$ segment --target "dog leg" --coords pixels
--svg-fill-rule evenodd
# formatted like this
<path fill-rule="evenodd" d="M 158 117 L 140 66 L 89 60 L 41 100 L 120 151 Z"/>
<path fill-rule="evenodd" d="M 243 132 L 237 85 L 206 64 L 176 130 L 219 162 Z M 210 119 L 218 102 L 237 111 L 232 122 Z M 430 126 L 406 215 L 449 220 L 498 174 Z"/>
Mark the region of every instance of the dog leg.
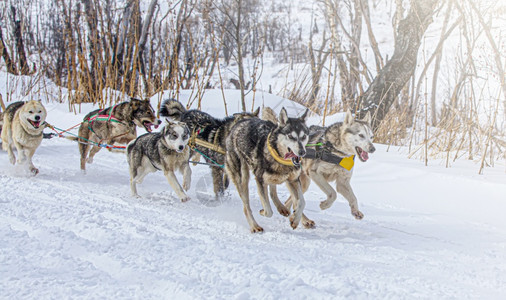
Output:
<path fill-rule="evenodd" d="M 8 157 L 11 164 L 15 165 L 16 161 L 16 158 L 14 154 L 14 146 L 11 144 L 7 144 L 6 148 L 8 153 Z"/>
<path fill-rule="evenodd" d="M 80 167 L 83 172 L 85 172 L 86 165 L 86 161 L 90 147 L 87 140 L 89 137 L 89 130 L 83 122 L 80 127 L 78 133 L 80 137 L 85 138 L 81 140 L 78 139 L 78 147 L 80 154 Z"/>
<path fill-rule="evenodd" d="M 260 214 L 263 216 L 267 217 L 271 217 L 273 213 L 269 200 L 267 190 L 267 185 L 265 185 L 262 179 L 258 177 L 256 177 L 256 179 L 258 190 L 259 195 L 263 209 L 260 210 Z"/>
<path fill-rule="evenodd" d="M 190 200 L 190 196 L 189 198 L 185 193 L 183 189 L 177 180 L 177 178 L 174 173 L 173 171 L 164 170 L 164 174 L 173 190 L 175 191 L 181 201 L 182 202 L 186 202 Z"/>
<path fill-rule="evenodd" d="M 269 192 L 270 196 L 278 211 L 282 216 L 288 217 L 290 214 L 290 207 L 287 208 L 286 206 L 282 204 L 278 197 L 277 192 L 277 186 L 275 185 L 269 185 Z M 291 202 L 290 205 L 291 207 Z"/>
<path fill-rule="evenodd" d="M 304 194 L 308 189 L 310 185 L 311 181 L 311 179 L 305 173 L 301 173 L 299 179 L 301 183 L 302 191 Z M 303 212 L 302 217 L 302 223 L 304 227 L 308 229 L 316 227 L 315 226 L 315 222 L 307 217 Z M 285 207 L 290 211 L 293 202 L 292 198 L 294 197 L 290 196 L 285 203 Z"/>
<path fill-rule="evenodd" d="M 247 221 L 250 226 L 250 230 L 252 233 L 263 232 L 263 228 L 257 224 L 253 216 L 251 208 L 249 202 L 249 189 L 248 185 L 249 177 L 249 169 L 241 163 L 240 159 L 236 155 L 232 155 L 231 151 L 227 152 L 226 165 L 226 170 L 233 183 L 235 184 L 240 197 L 243 202 L 243 211 L 246 217 Z"/>
<path fill-rule="evenodd" d="M 97 154 L 101 149 L 101 147 L 97 146 L 93 146 L 90 151 L 89 154 L 87 161 L 87 163 L 91 164 L 93 163 L 93 159 L 96 153 Z"/>
<path fill-rule="evenodd" d="M 216 167 L 212 166 L 214 167 L 211 167 L 213 182 L 213 186 L 214 192 L 217 198 L 218 197 L 223 196 L 224 192 L 223 171 L 223 169 Z"/>
<path fill-rule="evenodd" d="M 137 191 L 136 184 L 138 181 L 139 174 L 137 169 L 133 167 L 131 167 L 130 170 L 130 182 L 131 194 L 133 197 L 140 198 L 140 197 Z"/>
<path fill-rule="evenodd" d="M 183 169 L 182 174 L 183 172 L 183 188 L 186 192 L 187 191 L 190 189 L 191 183 L 191 175 L 192 173 L 188 163 L 185 163 Z"/>
<path fill-rule="evenodd" d="M 325 194 L 328 198 L 326 200 L 321 202 L 319 207 L 323 210 L 330 208 L 336 199 L 337 198 L 337 194 L 335 190 L 329 184 L 323 176 L 316 172 L 311 172 L 310 175 L 311 178 L 317 185 Z"/>
<path fill-rule="evenodd" d="M 358 210 L 358 202 L 356 197 L 351 187 L 349 179 L 343 181 L 339 181 L 339 179 L 336 183 L 336 188 L 339 193 L 344 196 L 344 198 L 348 200 L 350 208 L 351 208 L 351 213 L 357 220 L 361 220 L 364 216 L 362 212 Z"/>
<path fill-rule="evenodd" d="M 303 195 L 301 184 L 299 179 L 287 182 L 287 186 L 290 192 L 292 199 L 294 199 L 293 204 L 294 209 L 293 213 L 290 217 L 290 222 L 292 229 L 296 229 L 301 220 L 304 208 L 305 208 L 305 201 Z"/>
<path fill-rule="evenodd" d="M 36 149 L 26 149 L 26 154 L 25 152 L 27 162 L 28 162 L 29 169 L 33 176 L 37 175 L 39 173 L 39 169 L 34 166 L 32 160 L 32 158 L 34 154 Z"/>

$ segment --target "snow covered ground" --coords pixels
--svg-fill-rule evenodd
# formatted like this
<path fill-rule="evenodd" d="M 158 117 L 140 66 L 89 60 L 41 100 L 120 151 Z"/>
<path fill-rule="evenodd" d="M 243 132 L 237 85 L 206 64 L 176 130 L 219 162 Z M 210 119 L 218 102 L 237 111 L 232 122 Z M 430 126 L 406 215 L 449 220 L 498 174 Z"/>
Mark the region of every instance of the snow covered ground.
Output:
<path fill-rule="evenodd" d="M 359 222 L 351 216 L 347 202 L 341 196 L 329 210 L 321 211 L 318 206 L 325 196 L 314 184 L 306 194 L 306 214 L 316 222 L 316 229 L 290 228 L 288 219 L 276 214 L 270 219 L 259 215 L 260 204 L 254 183 L 249 183 L 256 220 L 267 230 L 262 234 L 251 234 L 242 211 L 242 204 L 233 184 L 224 202 L 210 201 L 210 170 L 205 166 L 192 167 L 191 202 L 180 203 L 160 172 L 148 176 L 138 188 L 142 200 L 130 197 L 128 169 L 124 154 L 101 150 L 85 176 L 80 172 L 77 144 L 66 139 L 54 138 L 43 142 L 34 157 L 34 163 L 41 171 L 36 177 L 28 177 L 20 167 L 10 165 L 5 152 L 0 153 L 0 298 L 5 299 L 294 299 L 373 299 L 388 298 L 463 299 L 467 298 L 502 299 L 506 296 L 506 179 L 504 162 L 480 176 L 474 162 L 459 161 L 448 170 L 433 160 L 429 168 L 415 160 L 408 160 L 402 151 L 380 145 L 367 163 L 357 163 L 352 183 L 365 218 Z M 69 114 L 65 104 L 48 103 L 49 122 L 63 128 L 76 124 L 92 106 L 84 106 L 81 115 Z M 222 111 L 221 102 L 208 102 L 210 112 Z M 288 194 L 283 187 L 280 191 L 283 200 Z"/>

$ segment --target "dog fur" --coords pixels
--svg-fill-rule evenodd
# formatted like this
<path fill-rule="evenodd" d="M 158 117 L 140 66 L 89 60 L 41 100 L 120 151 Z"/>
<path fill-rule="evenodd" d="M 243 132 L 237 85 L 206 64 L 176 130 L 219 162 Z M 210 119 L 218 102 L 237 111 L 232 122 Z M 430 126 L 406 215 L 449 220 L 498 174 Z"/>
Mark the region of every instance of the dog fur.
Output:
<path fill-rule="evenodd" d="M 190 135 L 188 127 L 183 122 L 169 122 L 160 132 L 144 134 L 128 144 L 127 149 L 127 155 L 130 173 L 130 183 L 132 195 L 138 197 L 136 184 L 141 183 L 146 175 L 159 170 L 163 171 L 170 185 L 182 202 L 185 202 L 191 199 L 184 193 L 190 188 L 191 180 L 191 171 L 188 161 L 190 153 L 189 147 L 187 146 Z M 174 173 L 178 169 L 183 175 L 183 186 L 181 187 Z"/>
<path fill-rule="evenodd" d="M 369 153 L 375 152 L 375 148 L 372 143 L 373 137 L 373 131 L 371 127 L 371 118 L 369 113 L 363 120 L 354 120 L 350 111 L 346 111 L 344 122 L 335 123 L 326 128 L 315 126 L 310 126 L 310 144 L 323 143 L 330 143 L 331 147 L 330 152 L 340 157 L 348 157 L 353 155 L 363 162 L 367 161 L 369 157 Z M 303 168 L 300 178 L 303 192 L 307 191 L 311 181 L 315 182 L 320 189 L 326 194 L 327 199 L 319 204 L 322 210 L 330 208 L 336 199 L 337 195 L 336 191 L 348 200 L 352 215 L 359 220 L 364 217 L 363 213 L 359 210 L 357 199 L 350 184 L 353 172 L 353 168 L 349 171 L 332 163 L 325 162 L 320 159 L 305 159 L 302 164 Z M 289 209 L 293 202 L 292 196 L 285 204 Z M 304 215 L 302 221 L 309 222 L 313 222 Z M 336 186 L 335 191 L 329 183 L 335 182 Z"/>
<path fill-rule="evenodd" d="M 263 208 L 259 214 L 268 217 L 272 217 L 272 211 L 267 193 L 267 185 L 277 185 L 285 182 L 294 200 L 294 211 L 290 218 L 290 223 L 294 230 L 300 222 L 305 203 L 299 178 L 301 171 L 300 164 L 300 158 L 306 154 L 305 146 L 308 140 L 308 129 L 305 123 L 308 113 L 308 109 L 300 118 L 288 118 L 286 111 L 283 107 L 280 114 L 279 124 L 254 118 L 239 121 L 232 129 L 226 140 L 226 147 L 227 151 L 225 163 L 227 173 L 236 187 L 243 202 L 245 215 L 250 227 L 251 232 L 262 232 L 263 228 L 258 225 L 253 216 L 249 202 L 249 175 L 250 169 L 255 176 L 260 198 Z M 291 158 L 293 163 L 291 166 L 280 163 L 270 153 L 268 144 L 284 159 Z M 273 199 L 274 204 L 281 214 L 288 216 L 289 212 L 282 203 Z"/>
<path fill-rule="evenodd" d="M 27 164 L 30 172 L 34 175 L 38 174 L 39 170 L 33 165 L 32 158 L 36 150 L 41 143 L 43 136 L 43 130 L 46 126 L 45 120 L 47 115 L 46 110 L 40 101 L 33 100 L 26 102 L 15 102 L 9 105 L 3 114 L 4 122 L 1 135 L 2 139 L 2 148 L 8 152 L 9 161 L 13 164 L 17 163 L 14 153 L 15 148 L 18 154 L 17 164 Z"/>
<path fill-rule="evenodd" d="M 161 121 L 157 119 L 155 113 L 148 100 L 142 100 L 131 97 L 130 101 L 123 102 L 111 107 L 108 107 L 102 110 L 98 109 L 89 113 L 84 117 L 83 122 L 80 126 L 78 134 L 81 139 L 79 139 L 80 165 L 81 170 L 85 172 L 86 166 L 86 162 L 91 164 L 96 153 L 100 151 L 102 147 L 95 145 L 90 145 L 90 143 L 109 144 L 111 145 L 115 143 L 123 144 L 127 144 L 137 137 L 136 127 L 144 128 L 148 132 L 152 131 L 152 126 L 158 127 Z M 90 118 L 96 115 L 108 115 L 110 114 L 120 121 L 120 123 L 106 120 L 96 120 L 90 121 Z"/>
<path fill-rule="evenodd" d="M 246 112 L 233 114 L 233 115 L 222 119 L 216 118 L 203 111 L 195 109 L 187 110 L 182 103 L 176 100 L 170 99 L 163 102 L 160 111 L 160 116 L 166 117 L 186 123 L 189 128 L 191 134 L 197 138 L 220 147 L 225 150 L 226 148 L 225 140 L 234 124 L 243 119 L 256 118 L 259 113 L 259 107 L 255 112 L 251 113 Z M 198 145 L 192 145 L 198 152 L 192 150 L 191 155 L 193 159 L 199 161 L 201 152 L 204 156 L 204 159 L 210 166 L 212 174 L 214 192 L 217 198 L 221 197 L 229 184 L 228 179 L 222 167 L 217 165 L 224 165 L 225 161 L 225 155 L 208 148 Z"/>

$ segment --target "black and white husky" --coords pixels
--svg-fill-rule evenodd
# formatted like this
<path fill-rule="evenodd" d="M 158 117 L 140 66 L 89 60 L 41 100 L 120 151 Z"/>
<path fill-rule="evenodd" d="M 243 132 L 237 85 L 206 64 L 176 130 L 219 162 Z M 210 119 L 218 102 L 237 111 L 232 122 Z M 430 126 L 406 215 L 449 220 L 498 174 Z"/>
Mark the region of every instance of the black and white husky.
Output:
<path fill-rule="evenodd" d="M 237 122 L 226 139 L 226 153 L 225 166 L 227 174 L 235 185 L 243 202 L 245 215 L 250 227 L 251 232 L 262 232 L 263 228 L 259 226 L 253 217 L 249 201 L 249 171 L 253 173 L 255 177 L 261 202 L 263 207 L 259 214 L 268 217 L 272 217 L 272 211 L 267 192 L 268 186 L 286 183 L 293 200 L 294 211 L 290 218 L 291 227 L 295 229 L 301 220 L 305 203 L 299 178 L 301 171 L 301 159 L 306 153 L 305 145 L 308 141 L 308 129 L 305 123 L 308 113 L 308 109 L 300 118 L 289 118 L 284 107 L 280 114 L 278 124 L 256 118 L 245 119 Z M 272 200 L 280 213 L 287 216 L 289 213 L 286 207 L 277 198 Z"/>
<path fill-rule="evenodd" d="M 170 185 L 182 202 L 185 202 L 191 199 L 184 193 L 190 188 L 191 180 L 191 170 L 188 163 L 190 152 L 189 146 L 187 146 L 190 134 L 188 127 L 183 122 L 168 122 L 161 132 L 149 133 L 140 136 L 135 140 L 129 143 L 127 147 L 127 155 L 130 172 L 130 183 L 132 195 L 138 197 L 136 184 L 141 183 L 147 174 L 159 170 L 163 171 Z M 183 175 L 183 183 L 182 188 L 174 173 L 178 169 Z"/>

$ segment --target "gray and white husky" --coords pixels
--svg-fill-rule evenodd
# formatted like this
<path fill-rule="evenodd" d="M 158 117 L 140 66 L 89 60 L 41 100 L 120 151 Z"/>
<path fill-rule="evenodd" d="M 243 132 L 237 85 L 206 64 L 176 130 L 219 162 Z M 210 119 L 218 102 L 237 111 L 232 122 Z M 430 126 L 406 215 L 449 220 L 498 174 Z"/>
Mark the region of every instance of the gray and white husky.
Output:
<path fill-rule="evenodd" d="M 357 199 L 350 184 L 353 172 L 354 157 L 358 157 L 360 161 L 364 162 L 369 159 L 369 153 L 375 152 L 375 148 L 373 144 L 373 131 L 371 127 L 371 118 L 369 113 L 363 120 L 354 120 L 350 111 L 347 111 L 343 122 L 335 123 L 325 128 L 316 126 L 311 126 L 309 144 L 319 144 L 315 149 L 309 148 L 307 158 L 302 162 L 303 170 L 300 177 L 303 193 L 307 191 L 311 181 L 315 182 L 320 189 L 327 195 L 327 199 L 320 203 L 320 208 L 323 210 L 330 208 L 337 197 L 336 190 L 348 201 L 351 209 L 351 213 L 358 221 L 364 217 L 363 213 L 359 210 Z M 291 196 L 285 204 L 289 209 L 292 204 L 292 198 Z M 313 222 L 305 216 L 303 216 L 303 222 Z M 336 186 L 335 190 L 329 183 L 335 182 Z"/>
<path fill-rule="evenodd" d="M 251 232 L 262 232 L 263 228 L 258 225 L 253 216 L 250 205 L 248 183 L 251 170 L 255 176 L 258 191 L 263 208 L 260 212 L 261 216 L 272 217 L 272 211 L 267 192 L 268 185 L 274 185 L 286 183 L 293 200 L 294 211 L 290 218 L 291 227 L 295 229 L 298 225 L 302 217 L 302 213 L 305 206 L 302 189 L 299 179 L 301 172 L 301 159 L 306 153 L 306 146 L 308 139 L 308 129 L 305 123 L 308 113 L 308 109 L 300 118 L 289 118 L 284 107 L 281 111 L 278 124 L 256 118 L 245 119 L 237 122 L 226 139 L 226 153 L 225 166 L 227 174 L 235 185 L 243 202 L 245 215 L 250 227 Z M 288 209 L 277 199 L 273 199 L 274 204 L 281 214 L 288 216 Z"/>
<path fill-rule="evenodd" d="M 191 180 L 191 170 L 188 163 L 190 152 L 189 146 L 187 146 L 190 134 L 188 127 L 183 122 L 168 122 L 160 132 L 152 133 L 148 133 L 140 136 L 128 144 L 127 149 L 127 155 L 130 172 L 130 183 L 132 195 L 138 197 L 136 184 L 141 183 L 147 174 L 159 170 L 163 171 L 170 185 L 182 202 L 185 202 L 191 199 L 184 193 L 190 188 Z M 178 169 L 183 175 L 183 186 L 181 187 L 174 173 Z"/>

